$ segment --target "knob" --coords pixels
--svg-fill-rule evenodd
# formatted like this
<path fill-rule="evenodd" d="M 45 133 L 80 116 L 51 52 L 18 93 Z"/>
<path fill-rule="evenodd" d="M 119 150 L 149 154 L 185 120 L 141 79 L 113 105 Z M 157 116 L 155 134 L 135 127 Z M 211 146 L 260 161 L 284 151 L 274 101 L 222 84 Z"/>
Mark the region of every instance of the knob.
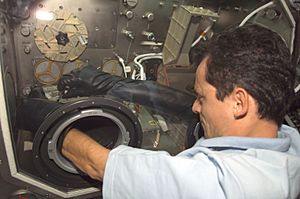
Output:
<path fill-rule="evenodd" d="M 125 35 L 127 37 L 132 40 L 134 40 L 134 33 L 131 31 L 124 29 L 122 29 L 121 33 Z"/>
<path fill-rule="evenodd" d="M 27 37 L 31 34 L 30 27 L 29 25 L 22 25 L 20 31 L 21 35 L 25 37 Z"/>
<path fill-rule="evenodd" d="M 154 19 L 154 14 L 151 12 L 147 12 L 144 16 L 143 14 L 143 18 L 147 19 L 149 22 L 153 21 Z"/>
<path fill-rule="evenodd" d="M 61 45 L 65 46 L 69 41 L 69 39 L 67 33 L 59 32 L 57 36 L 56 34 L 56 37 L 55 37 L 57 41 L 58 44 Z"/>
<path fill-rule="evenodd" d="M 279 18 L 281 14 L 279 11 L 272 9 L 270 9 L 266 11 L 266 17 L 271 20 L 275 20 Z"/>
<path fill-rule="evenodd" d="M 143 31 L 142 34 L 143 35 L 147 37 L 147 40 L 151 41 L 155 41 L 156 40 L 155 36 L 153 32 Z"/>
<path fill-rule="evenodd" d="M 138 4 L 138 0 L 123 0 L 123 4 L 126 6 L 128 6 L 132 8 L 136 6 Z"/>
<path fill-rule="evenodd" d="M 134 16 L 134 12 L 130 10 L 129 10 L 125 12 L 125 15 L 128 20 L 132 19 Z"/>

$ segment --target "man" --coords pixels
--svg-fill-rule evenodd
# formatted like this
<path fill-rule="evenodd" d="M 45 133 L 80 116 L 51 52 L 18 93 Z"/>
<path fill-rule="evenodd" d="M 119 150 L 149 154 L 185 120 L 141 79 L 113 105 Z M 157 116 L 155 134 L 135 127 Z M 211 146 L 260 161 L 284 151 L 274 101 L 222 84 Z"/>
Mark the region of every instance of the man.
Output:
<path fill-rule="evenodd" d="M 63 143 L 62 153 L 83 171 L 95 179 L 103 180 L 103 198 L 226 198 L 296 198 L 300 192 L 300 137 L 297 131 L 285 125 L 281 125 L 290 100 L 293 95 L 294 70 L 290 63 L 290 54 L 282 39 L 272 31 L 255 25 L 251 25 L 225 31 L 212 39 L 209 46 L 207 55 L 201 60 L 197 60 L 198 66 L 194 88 L 197 96 L 192 108 L 194 112 L 199 114 L 201 123 L 204 129 L 205 137 L 200 139 L 193 147 L 184 151 L 176 156 L 171 156 L 165 152 L 157 152 L 123 146 L 119 146 L 111 151 L 103 147 L 83 133 L 73 129 L 67 134 Z"/>

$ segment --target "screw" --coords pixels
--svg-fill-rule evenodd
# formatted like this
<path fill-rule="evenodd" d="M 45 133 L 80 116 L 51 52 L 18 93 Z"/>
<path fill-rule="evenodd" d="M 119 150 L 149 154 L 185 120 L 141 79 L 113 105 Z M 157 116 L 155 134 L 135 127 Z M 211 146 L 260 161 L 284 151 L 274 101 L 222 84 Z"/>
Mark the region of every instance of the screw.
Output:
<path fill-rule="evenodd" d="M 29 95 L 30 91 L 31 93 L 31 89 L 28 85 L 28 87 L 24 87 L 23 90 L 23 94 L 25 95 Z"/>
<path fill-rule="evenodd" d="M 27 46 L 24 46 L 24 52 L 25 54 L 29 54 L 31 51 L 31 47 L 29 45 L 25 45 Z"/>

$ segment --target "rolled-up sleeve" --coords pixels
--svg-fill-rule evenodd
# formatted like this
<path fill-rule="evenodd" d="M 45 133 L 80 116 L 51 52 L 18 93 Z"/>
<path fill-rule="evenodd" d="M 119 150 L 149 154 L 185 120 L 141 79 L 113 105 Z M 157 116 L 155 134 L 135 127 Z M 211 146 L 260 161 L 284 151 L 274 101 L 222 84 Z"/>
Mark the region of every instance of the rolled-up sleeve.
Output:
<path fill-rule="evenodd" d="M 119 146 L 110 152 L 109 157 L 107 161 L 103 183 L 103 195 L 104 199 L 127 199 L 168 198 L 177 199 L 187 198 L 191 199 L 196 198 L 225 198 L 222 189 L 219 184 L 219 176 L 217 168 L 215 166 L 206 155 L 200 153 L 197 157 L 190 158 L 179 156 L 170 156 L 167 152 L 159 151 L 152 151 L 132 148 L 127 146 Z"/>

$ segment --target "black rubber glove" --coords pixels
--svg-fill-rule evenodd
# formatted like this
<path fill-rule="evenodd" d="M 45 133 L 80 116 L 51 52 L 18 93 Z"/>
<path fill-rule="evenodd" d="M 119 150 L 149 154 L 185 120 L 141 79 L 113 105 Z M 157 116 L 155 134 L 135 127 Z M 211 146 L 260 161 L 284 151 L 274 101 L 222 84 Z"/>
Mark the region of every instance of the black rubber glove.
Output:
<path fill-rule="evenodd" d="M 122 81 L 132 81 L 132 80 L 117 76 L 113 76 L 108 73 L 97 70 L 94 66 L 87 66 L 80 70 L 71 71 L 71 73 L 63 75 L 61 79 L 59 80 L 57 88 L 62 94 L 62 98 L 67 98 L 81 96 L 101 95 L 105 95 L 117 82 Z"/>
<path fill-rule="evenodd" d="M 102 72 L 91 66 L 87 66 L 81 70 L 73 71 L 69 74 L 63 76 L 58 84 L 58 90 L 62 93 L 62 97 L 65 98 L 80 96 L 103 95 L 109 95 L 127 101 L 144 105 L 164 113 L 171 114 L 185 119 L 189 119 L 193 116 L 191 109 L 192 104 L 195 98 L 194 96 L 178 90 L 165 86 L 164 86 L 152 81 L 148 81 L 134 80 L 117 76 L 114 76 L 104 72 Z"/>

